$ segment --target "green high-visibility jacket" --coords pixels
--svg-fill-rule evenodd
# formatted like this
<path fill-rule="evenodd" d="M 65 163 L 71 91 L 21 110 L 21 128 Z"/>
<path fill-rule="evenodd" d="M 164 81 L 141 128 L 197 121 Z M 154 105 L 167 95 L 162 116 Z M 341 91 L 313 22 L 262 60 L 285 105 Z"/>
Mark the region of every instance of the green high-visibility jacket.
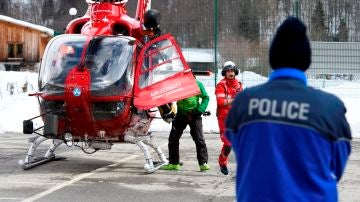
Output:
<path fill-rule="evenodd" d="M 209 96 L 206 91 L 203 84 L 199 81 L 197 79 L 197 83 L 200 90 L 200 94 L 181 100 L 177 101 L 177 113 L 184 115 L 191 111 L 197 110 L 202 113 L 204 113 L 208 105 L 209 101 Z"/>

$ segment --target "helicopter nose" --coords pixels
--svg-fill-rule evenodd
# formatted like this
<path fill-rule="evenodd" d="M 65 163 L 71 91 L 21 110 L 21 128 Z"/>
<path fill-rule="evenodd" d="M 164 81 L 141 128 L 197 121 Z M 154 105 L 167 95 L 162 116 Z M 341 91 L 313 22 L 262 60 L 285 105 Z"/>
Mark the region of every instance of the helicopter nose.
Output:
<path fill-rule="evenodd" d="M 65 91 L 66 115 L 69 120 L 71 120 L 71 126 L 73 130 L 80 130 L 79 133 L 86 133 L 88 128 L 80 127 L 88 124 L 86 123 L 91 123 L 90 102 L 89 97 L 90 75 L 89 70 L 81 71 L 77 68 L 73 68 L 69 73 L 66 78 L 65 83 Z"/>

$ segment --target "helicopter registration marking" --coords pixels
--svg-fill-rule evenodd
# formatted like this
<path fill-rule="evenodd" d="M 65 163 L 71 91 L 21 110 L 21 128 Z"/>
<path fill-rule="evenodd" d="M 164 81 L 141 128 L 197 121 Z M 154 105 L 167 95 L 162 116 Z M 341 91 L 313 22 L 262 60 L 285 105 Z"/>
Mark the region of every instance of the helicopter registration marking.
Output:
<path fill-rule="evenodd" d="M 181 83 L 177 83 L 170 85 L 160 89 L 153 92 L 151 92 L 151 97 L 157 97 L 169 94 L 172 94 L 173 92 L 170 93 L 170 91 L 174 91 L 174 89 L 176 89 L 175 92 L 177 91 L 179 91 L 177 90 L 181 88 Z"/>

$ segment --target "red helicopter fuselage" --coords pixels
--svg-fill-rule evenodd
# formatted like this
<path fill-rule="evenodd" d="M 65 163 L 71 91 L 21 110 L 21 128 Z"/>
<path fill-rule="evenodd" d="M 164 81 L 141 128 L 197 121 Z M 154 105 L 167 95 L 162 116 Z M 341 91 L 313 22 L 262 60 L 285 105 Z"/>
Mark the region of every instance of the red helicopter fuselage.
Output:
<path fill-rule="evenodd" d="M 69 34 L 80 33 L 89 36 L 97 36 L 116 35 L 123 34 L 121 35 L 131 36 L 139 40 L 142 40 L 144 36 L 143 33 L 143 29 L 140 21 L 130 17 L 127 15 L 127 11 L 124 4 L 116 4 L 106 2 L 102 3 L 94 3 L 89 5 L 87 12 L 83 17 L 75 19 L 69 23 L 66 29 L 66 33 Z"/>
<path fill-rule="evenodd" d="M 155 114 L 148 109 L 200 93 L 189 68 L 181 53 L 180 49 L 171 35 L 160 36 L 155 39 L 153 30 L 144 27 L 143 17 L 133 18 L 128 16 L 124 3 L 97 2 L 89 4 L 88 10 L 85 15 L 70 22 L 67 27 L 65 35 L 56 37 L 49 43 L 44 55 L 39 76 L 40 104 L 43 113 L 51 112 L 49 116 L 43 116 L 45 127 L 44 135 L 62 138 L 66 134 L 71 134 L 75 140 L 100 140 L 123 141 L 123 136 L 127 131 L 136 129 L 135 133 L 146 133 Z M 144 16 L 145 9 L 139 7 L 137 12 L 139 16 Z"/>
<path fill-rule="evenodd" d="M 18 161 L 23 169 L 29 169 L 55 159 L 55 149 L 64 143 L 68 146 L 77 146 L 87 154 L 102 150 L 108 150 L 116 142 L 128 142 L 136 144 L 144 154 L 145 161 L 144 168 L 147 173 L 151 173 L 168 163 L 167 158 L 148 131 L 155 114 L 151 109 L 158 107 L 164 120 L 170 122 L 175 114 L 172 102 L 201 93 L 199 89 L 191 70 L 187 64 L 176 41 L 170 34 L 160 35 L 159 22 L 159 12 L 148 8 L 149 0 L 139 0 L 135 18 L 128 17 L 125 7 L 126 0 L 87 0 L 89 6 L 85 15 L 70 22 L 66 29 L 66 34 L 56 36 L 47 44 L 41 64 L 39 75 L 39 92 L 34 94 L 38 97 L 41 110 L 41 115 L 23 121 L 23 134 L 38 134 L 29 138 L 30 146 L 24 160 Z M 38 158 L 34 156 L 38 146 L 48 139 L 53 141 L 43 157 Z M 44 126 L 34 129 L 32 120 L 39 117 L 43 118 Z M 159 161 L 153 160 L 147 146 L 156 151 Z"/>

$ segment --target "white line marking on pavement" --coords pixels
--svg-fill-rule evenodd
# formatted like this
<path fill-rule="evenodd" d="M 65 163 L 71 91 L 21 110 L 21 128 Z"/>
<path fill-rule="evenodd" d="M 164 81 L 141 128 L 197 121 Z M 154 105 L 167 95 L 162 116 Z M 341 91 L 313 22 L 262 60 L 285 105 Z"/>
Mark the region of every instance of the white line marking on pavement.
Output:
<path fill-rule="evenodd" d="M 137 155 L 133 155 L 122 159 L 117 162 L 117 163 L 102 167 L 88 173 L 85 173 L 77 175 L 72 179 L 70 180 L 55 186 L 47 190 L 37 194 L 29 198 L 23 200 L 22 202 L 32 202 L 43 197 L 52 193 L 56 191 L 72 184 L 83 179 L 99 172 L 101 172 L 107 170 L 108 168 L 115 167 L 124 162 L 125 161 L 132 160 L 144 154 L 139 154 Z M 159 146 L 162 147 L 167 144 L 167 142 L 162 145 Z"/>

